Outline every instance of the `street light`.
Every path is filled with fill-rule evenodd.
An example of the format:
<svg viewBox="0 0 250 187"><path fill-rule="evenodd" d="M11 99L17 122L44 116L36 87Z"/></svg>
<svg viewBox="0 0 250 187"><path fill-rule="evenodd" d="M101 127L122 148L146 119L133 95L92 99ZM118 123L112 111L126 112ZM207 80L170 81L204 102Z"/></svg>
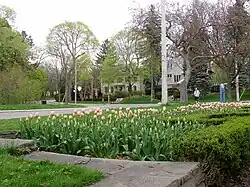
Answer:
<svg viewBox="0 0 250 187"><path fill-rule="evenodd" d="M79 92L83 89L82 88L81 86L77 86L79 87L77 88Z"/></svg>

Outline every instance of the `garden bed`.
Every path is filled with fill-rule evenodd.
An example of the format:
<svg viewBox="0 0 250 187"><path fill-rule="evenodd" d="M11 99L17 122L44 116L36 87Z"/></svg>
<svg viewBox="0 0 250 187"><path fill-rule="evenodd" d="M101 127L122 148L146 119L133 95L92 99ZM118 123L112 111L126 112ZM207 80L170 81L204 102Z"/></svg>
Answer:
<svg viewBox="0 0 250 187"><path fill-rule="evenodd" d="M226 103L228 104L210 104L192 105L180 107L171 111L167 111L165 107L158 109L137 109L133 110L125 109L101 111L100 109L88 113L77 112L72 115L62 115L52 114L47 120L41 120L39 116L35 116L21 120L21 137L31 139L35 138L41 150L77 155L107 158L154 161L196 161L201 162L206 175L207 182L211 185L215 184L221 186L229 181L233 177L237 177L244 165L249 165L250 135L250 116L249 109L245 107L250 104Z"/></svg>

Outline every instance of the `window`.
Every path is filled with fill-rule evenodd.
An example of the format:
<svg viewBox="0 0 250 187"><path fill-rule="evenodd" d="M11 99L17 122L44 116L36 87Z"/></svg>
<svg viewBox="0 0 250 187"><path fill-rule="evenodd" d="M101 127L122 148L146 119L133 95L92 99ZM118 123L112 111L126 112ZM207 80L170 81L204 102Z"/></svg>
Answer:
<svg viewBox="0 0 250 187"><path fill-rule="evenodd" d="M168 65L168 69L172 69L172 63L168 63L167 67Z"/></svg>
<svg viewBox="0 0 250 187"><path fill-rule="evenodd" d="M168 78L172 78L172 74L168 74Z"/></svg>
<svg viewBox="0 0 250 187"><path fill-rule="evenodd" d="M133 86L133 91L137 91L137 87L135 86Z"/></svg>
<svg viewBox="0 0 250 187"><path fill-rule="evenodd" d="M181 75L174 75L174 82L179 82L181 78Z"/></svg>
<svg viewBox="0 0 250 187"><path fill-rule="evenodd" d="M112 85L111 89L111 93L115 92L114 91L114 87Z"/></svg>

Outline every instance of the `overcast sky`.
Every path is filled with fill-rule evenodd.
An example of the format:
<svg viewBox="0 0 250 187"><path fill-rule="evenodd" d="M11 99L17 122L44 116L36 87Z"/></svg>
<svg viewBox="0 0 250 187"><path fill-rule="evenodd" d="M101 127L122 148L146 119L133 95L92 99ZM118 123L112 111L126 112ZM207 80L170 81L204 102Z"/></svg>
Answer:
<svg viewBox="0 0 250 187"><path fill-rule="evenodd" d="M126 23L131 19L129 8L139 6L144 7L150 4L160 3L160 0L136 0L136 2L133 0L0 0L0 4L13 8L17 14L15 26L20 30L24 30L31 35L35 43L39 45L43 43L49 31L49 29L58 24L65 21L81 21L89 26L96 36L101 41L111 36L123 28ZM180 1L186 1L184 0L177 0Z"/></svg>

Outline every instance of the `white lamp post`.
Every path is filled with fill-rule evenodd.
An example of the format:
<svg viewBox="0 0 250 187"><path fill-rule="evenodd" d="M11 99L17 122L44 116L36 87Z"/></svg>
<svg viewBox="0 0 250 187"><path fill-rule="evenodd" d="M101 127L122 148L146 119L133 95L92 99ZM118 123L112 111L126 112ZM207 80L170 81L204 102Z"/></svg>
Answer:
<svg viewBox="0 0 250 187"><path fill-rule="evenodd" d="M162 16L161 21L161 36L162 54L162 104L167 104L168 100L168 86L167 73L167 69L166 52L166 18L165 20L166 15L165 0L161 0L161 12Z"/></svg>

